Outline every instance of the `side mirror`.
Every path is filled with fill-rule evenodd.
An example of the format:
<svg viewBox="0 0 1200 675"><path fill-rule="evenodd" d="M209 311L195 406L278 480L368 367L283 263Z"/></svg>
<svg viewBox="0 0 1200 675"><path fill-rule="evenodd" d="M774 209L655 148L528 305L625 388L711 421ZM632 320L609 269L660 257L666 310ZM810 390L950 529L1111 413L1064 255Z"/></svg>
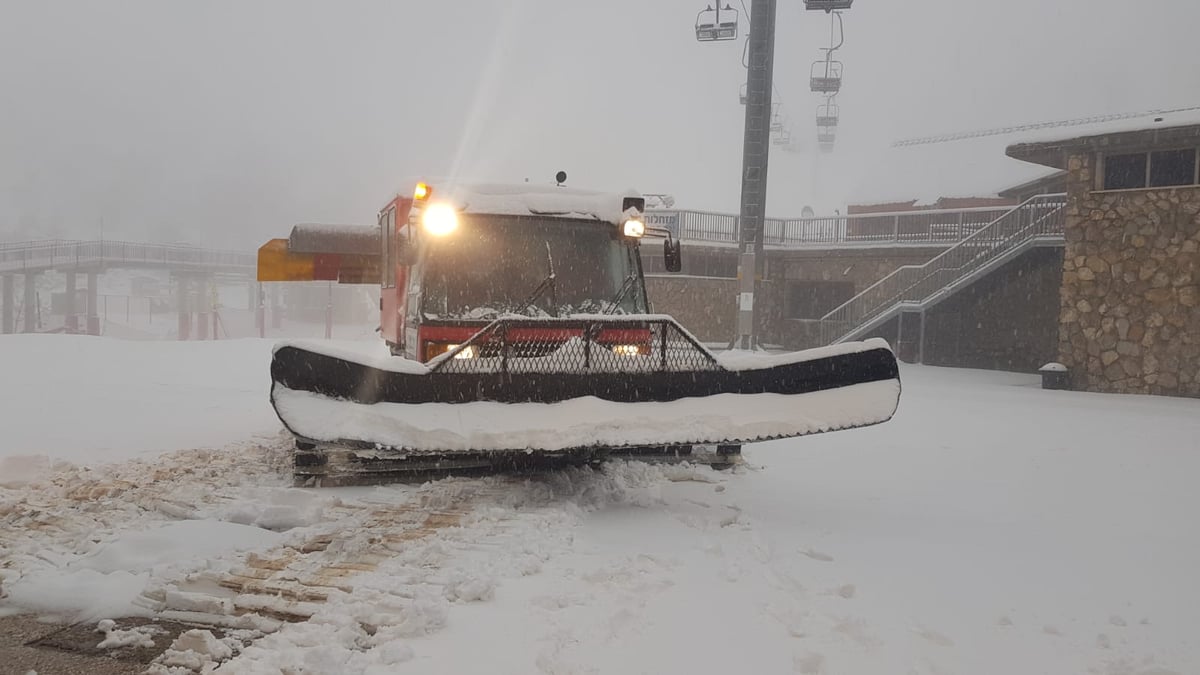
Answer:
<svg viewBox="0 0 1200 675"><path fill-rule="evenodd" d="M681 251L681 241L677 240L667 239L664 242L664 257L665 267L668 272L679 272L682 266Z"/></svg>

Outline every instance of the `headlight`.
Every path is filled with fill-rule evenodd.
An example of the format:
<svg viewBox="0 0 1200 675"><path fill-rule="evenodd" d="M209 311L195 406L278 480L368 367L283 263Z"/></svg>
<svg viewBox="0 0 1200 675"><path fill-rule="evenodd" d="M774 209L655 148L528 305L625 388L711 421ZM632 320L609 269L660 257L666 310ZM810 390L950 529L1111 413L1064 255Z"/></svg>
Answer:
<svg viewBox="0 0 1200 675"><path fill-rule="evenodd" d="M458 215L452 206L443 203L427 205L421 214L421 222L425 231L434 236L444 236L454 231L458 225Z"/></svg>
<svg viewBox="0 0 1200 675"><path fill-rule="evenodd" d="M461 345L458 343L434 342L427 342L425 345L425 360L429 361L456 349ZM469 345L452 358L461 359L475 358L479 355L476 345Z"/></svg>
<svg viewBox="0 0 1200 675"><path fill-rule="evenodd" d="M635 219L631 219L624 222L623 230L625 236L639 238L643 236L645 232L645 225L643 221Z"/></svg>
<svg viewBox="0 0 1200 675"><path fill-rule="evenodd" d="M618 344L616 345L612 345L612 351L616 354L622 356L636 356L644 353L648 353L649 349L647 345L623 344Z"/></svg>

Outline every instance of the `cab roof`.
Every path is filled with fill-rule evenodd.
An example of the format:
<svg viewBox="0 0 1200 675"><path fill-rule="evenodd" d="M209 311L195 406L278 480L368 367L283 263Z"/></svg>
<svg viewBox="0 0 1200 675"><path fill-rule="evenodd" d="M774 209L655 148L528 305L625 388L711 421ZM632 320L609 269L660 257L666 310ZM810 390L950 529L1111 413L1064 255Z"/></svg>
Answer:
<svg viewBox="0 0 1200 675"><path fill-rule="evenodd" d="M450 202L460 213L518 216L537 216L567 219L589 219L610 223L619 227L623 221L623 200L628 197L644 197L634 189L621 192L603 192L556 185L483 183L463 184L440 187L435 181L427 181L433 191L429 202Z"/></svg>

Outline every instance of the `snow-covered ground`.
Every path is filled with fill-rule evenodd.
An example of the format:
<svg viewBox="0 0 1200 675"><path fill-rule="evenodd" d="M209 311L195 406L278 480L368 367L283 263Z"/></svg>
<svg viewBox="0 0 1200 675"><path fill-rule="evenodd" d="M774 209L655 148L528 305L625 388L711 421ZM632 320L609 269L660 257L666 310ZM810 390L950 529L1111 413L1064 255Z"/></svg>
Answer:
<svg viewBox="0 0 1200 675"><path fill-rule="evenodd" d="M161 662L203 666L202 653L227 658L220 673L718 673L1095 673L1099 675L1167 675L1200 672L1200 546L1194 521L1200 510L1200 401L1042 391L1035 376L922 367L903 367L904 391L896 418L881 426L748 447L747 466L732 473L616 462L599 471L568 471L532 478L453 479L422 485L308 490L288 487L287 442L267 402L269 339L203 343L136 343L72 336L0 336L0 574L4 579L0 611L29 607L90 621L130 614L231 616L258 602L264 619L242 623L249 648L192 634Z"/></svg>

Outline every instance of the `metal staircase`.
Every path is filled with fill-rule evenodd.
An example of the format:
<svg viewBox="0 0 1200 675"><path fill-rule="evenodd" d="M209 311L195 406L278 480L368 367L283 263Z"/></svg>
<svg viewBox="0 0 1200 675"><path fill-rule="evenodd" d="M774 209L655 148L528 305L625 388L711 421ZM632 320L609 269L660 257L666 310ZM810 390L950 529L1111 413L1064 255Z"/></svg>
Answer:
<svg viewBox="0 0 1200 675"><path fill-rule="evenodd" d="M832 344L856 338L875 328L904 311L921 311L929 308L1035 246L1062 245L1066 198L1065 194L1038 195L1015 207L924 264L903 266L828 313L819 321L821 344Z"/></svg>

